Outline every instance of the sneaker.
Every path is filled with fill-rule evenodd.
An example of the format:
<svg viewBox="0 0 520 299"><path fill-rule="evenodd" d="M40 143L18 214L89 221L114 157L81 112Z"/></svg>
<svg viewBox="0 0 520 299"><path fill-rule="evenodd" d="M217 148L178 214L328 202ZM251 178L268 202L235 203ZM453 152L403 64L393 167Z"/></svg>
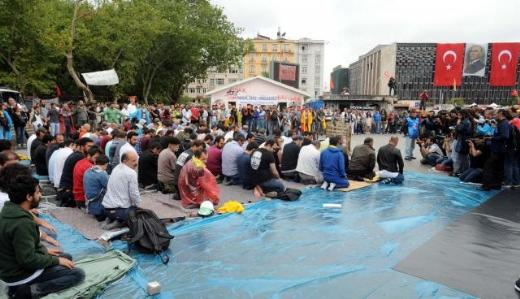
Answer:
<svg viewBox="0 0 520 299"><path fill-rule="evenodd" d="M519 292L520 292L520 279L518 279L515 283L515 290Z"/></svg>
<svg viewBox="0 0 520 299"><path fill-rule="evenodd" d="M320 188L324 190L326 190L328 186L328 183L324 181Z"/></svg>
<svg viewBox="0 0 520 299"><path fill-rule="evenodd" d="M511 189L512 187L512 185L503 185L503 188L506 189Z"/></svg>
<svg viewBox="0 0 520 299"><path fill-rule="evenodd" d="M404 160L410 161L413 159L410 157L405 157Z"/></svg>
<svg viewBox="0 0 520 299"><path fill-rule="evenodd" d="M412 159L416 159L416 157L412 157L414 156L410 157Z"/></svg>
<svg viewBox="0 0 520 299"><path fill-rule="evenodd" d="M330 185L328 189L329 191L333 191L336 186L336 184L334 183L330 183Z"/></svg>

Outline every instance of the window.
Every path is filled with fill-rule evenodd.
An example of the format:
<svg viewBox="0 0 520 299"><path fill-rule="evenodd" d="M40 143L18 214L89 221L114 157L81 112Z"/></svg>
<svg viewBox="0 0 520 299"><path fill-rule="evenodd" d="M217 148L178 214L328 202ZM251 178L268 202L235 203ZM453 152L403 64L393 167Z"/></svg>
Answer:
<svg viewBox="0 0 520 299"><path fill-rule="evenodd" d="M286 62L288 62L288 58L286 56L284 59L284 62L288 63Z"/></svg>
<svg viewBox="0 0 520 299"><path fill-rule="evenodd" d="M237 79L229 79L229 83L233 83L237 82Z"/></svg>
<svg viewBox="0 0 520 299"><path fill-rule="evenodd" d="M201 88L199 87L198 86L196 90L199 95L201 92Z"/></svg>
<svg viewBox="0 0 520 299"><path fill-rule="evenodd" d="M224 85L224 79L222 78L217 78L217 85Z"/></svg>
<svg viewBox="0 0 520 299"><path fill-rule="evenodd" d="M277 52L278 50L277 44L273 44L272 46L272 50L273 52Z"/></svg>
<svg viewBox="0 0 520 299"><path fill-rule="evenodd" d="M189 91L189 93L193 94L194 92L195 94L195 89L194 88L190 88Z"/></svg>
<svg viewBox="0 0 520 299"><path fill-rule="evenodd" d="M302 55L302 63L304 64L308 63L308 55Z"/></svg>
<svg viewBox="0 0 520 299"><path fill-rule="evenodd" d="M262 58L262 62L263 64L267 63L267 59L266 55L263 55Z"/></svg>
<svg viewBox="0 0 520 299"><path fill-rule="evenodd" d="M268 74L268 70L267 66L264 66L262 71L264 74Z"/></svg>
<svg viewBox="0 0 520 299"><path fill-rule="evenodd" d="M262 52L267 52L267 44L263 43L265 44L262 44Z"/></svg>
<svg viewBox="0 0 520 299"><path fill-rule="evenodd" d="M254 54L250 54L249 60L252 64L253 63L255 59L254 58Z"/></svg>
<svg viewBox="0 0 520 299"><path fill-rule="evenodd" d="M319 78L315 78L315 80L314 84L315 82L314 87L316 88L320 88L321 84Z"/></svg>
<svg viewBox="0 0 520 299"><path fill-rule="evenodd" d="M321 62L321 55L320 54L316 54L315 57L315 63L318 64Z"/></svg>
<svg viewBox="0 0 520 299"><path fill-rule="evenodd" d="M307 79L306 78L302 78L301 82L303 84L301 85L306 85Z"/></svg>
<svg viewBox="0 0 520 299"><path fill-rule="evenodd" d="M305 66L304 65L301 69L301 73L303 74L307 74L307 67Z"/></svg>
<svg viewBox="0 0 520 299"><path fill-rule="evenodd" d="M288 52L289 50L289 45L288 44L284 44L283 46L283 50L284 52Z"/></svg>
<svg viewBox="0 0 520 299"><path fill-rule="evenodd" d="M249 69L249 73L251 74L255 73L255 66L254 65L250 65Z"/></svg>
<svg viewBox="0 0 520 299"><path fill-rule="evenodd" d="M315 68L315 73L318 74L321 72L321 67L318 65L316 65Z"/></svg>
<svg viewBox="0 0 520 299"><path fill-rule="evenodd" d="M214 86L215 84L215 79L210 79L210 86Z"/></svg>
<svg viewBox="0 0 520 299"><path fill-rule="evenodd" d="M205 88L203 88L203 93L206 93L207 91L207 89Z"/></svg>

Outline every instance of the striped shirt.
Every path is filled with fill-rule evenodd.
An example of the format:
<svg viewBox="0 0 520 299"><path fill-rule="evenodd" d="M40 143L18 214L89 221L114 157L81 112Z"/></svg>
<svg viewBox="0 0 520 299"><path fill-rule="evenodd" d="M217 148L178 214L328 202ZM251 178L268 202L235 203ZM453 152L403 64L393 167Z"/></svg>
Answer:
<svg viewBox="0 0 520 299"><path fill-rule="evenodd" d="M137 206L140 204L141 200L138 187L138 180L136 171L129 167L125 164L121 163L114 168L109 179L106 193L103 199L102 205L106 208L110 209L119 208L128 208L131 206Z"/></svg>

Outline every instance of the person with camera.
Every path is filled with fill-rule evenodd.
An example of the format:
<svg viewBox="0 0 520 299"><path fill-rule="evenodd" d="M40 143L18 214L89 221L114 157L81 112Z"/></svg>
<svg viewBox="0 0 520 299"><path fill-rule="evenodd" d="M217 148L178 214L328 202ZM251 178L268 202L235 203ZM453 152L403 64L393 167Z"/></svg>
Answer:
<svg viewBox="0 0 520 299"><path fill-rule="evenodd" d="M497 122L494 135L493 137L487 137L486 139L489 143L491 153L484 166L482 186L482 190L488 191L492 189L500 190L502 186L502 182L504 178L504 162L507 151L507 143L509 139L510 131L510 127L507 117L511 118L510 112L500 108L497 113L496 118Z"/></svg>
<svg viewBox="0 0 520 299"><path fill-rule="evenodd" d="M438 160L442 158L444 155L441 149L434 141L431 137L427 137L424 141L422 140L418 140L417 143L420 147L420 151L423 158L423 159L420 160L421 164L426 165L434 166L436 165Z"/></svg>
<svg viewBox="0 0 520 299"><path fill-rule="evenodd" d="M470 166L467 170L460 174L459 178L462 182L469 183L482 183L482 176L484 165L489 157L489 150L485 143L484 143L482 139L468 139L467 142L469 147L470 159Z"/></svg>

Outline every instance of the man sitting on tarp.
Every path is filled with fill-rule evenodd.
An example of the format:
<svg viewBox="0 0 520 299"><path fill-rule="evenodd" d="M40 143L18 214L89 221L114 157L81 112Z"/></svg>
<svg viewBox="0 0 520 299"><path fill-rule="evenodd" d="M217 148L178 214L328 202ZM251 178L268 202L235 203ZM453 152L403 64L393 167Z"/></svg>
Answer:
<svg viewBox="0 0 520 299"><path fill-rule="evenodd" d="M362 181L366 178L371 180L375 175L374 170L376 159L375 151L373 147L373 138L367 137L362 145L359 145L354 148L349 164L348 171L348 175L349 179L358 181Z"/></svg>
<svg viewBox="0 0 520 299"><path fill-rule="evenodd" d="M339 136L334 136L329 138L329 147L322 152L320 156L320 164L319 168L323 175L324 181L321 187L322 189L326 189L332 191L336 188L348 188L349 184L346 176L345 167L345 158L342 150L337 147L339 142L340 138Z"/></svg>
<svg viewBox="0 0 520 299"><path fill-rule="evenodd" d="M82 282L85 277L84 271L75 267L69 255L60 253L59 250L48 250L41 244L38 226L34 221L30 210L38 207L41 193L37 180L28 174L20 173L7 189L10 202L6 202L0 214L0 259L0 277L9 287L8 293L10 298L37 298L69 288Z"/></svg>
<svg viewBox="0 0 520 299"><path fill-rule="evenodd" d="M214 205L218 205L219 199L219 189L217 185L215 176L206 168L205 163L207 160L207 153L206 149L202 148L194 151L193 156L182 168L179 176L178 187L182 205L186 208L198 208L203 201L211 201Z"/></svg>
<svg viewBox="0 0 520 299"><path fill-rule="evenodd" d="M108 219L106 224L103 228L107 230L125 225L128 218L130 207L139 205L141 201L138 185L138 180L136 170L138 163L138 155L134 152L130 151L123 154L121 159L121 163L114 168L108 181L107 190L102 202L104 208Z"/></svg>

